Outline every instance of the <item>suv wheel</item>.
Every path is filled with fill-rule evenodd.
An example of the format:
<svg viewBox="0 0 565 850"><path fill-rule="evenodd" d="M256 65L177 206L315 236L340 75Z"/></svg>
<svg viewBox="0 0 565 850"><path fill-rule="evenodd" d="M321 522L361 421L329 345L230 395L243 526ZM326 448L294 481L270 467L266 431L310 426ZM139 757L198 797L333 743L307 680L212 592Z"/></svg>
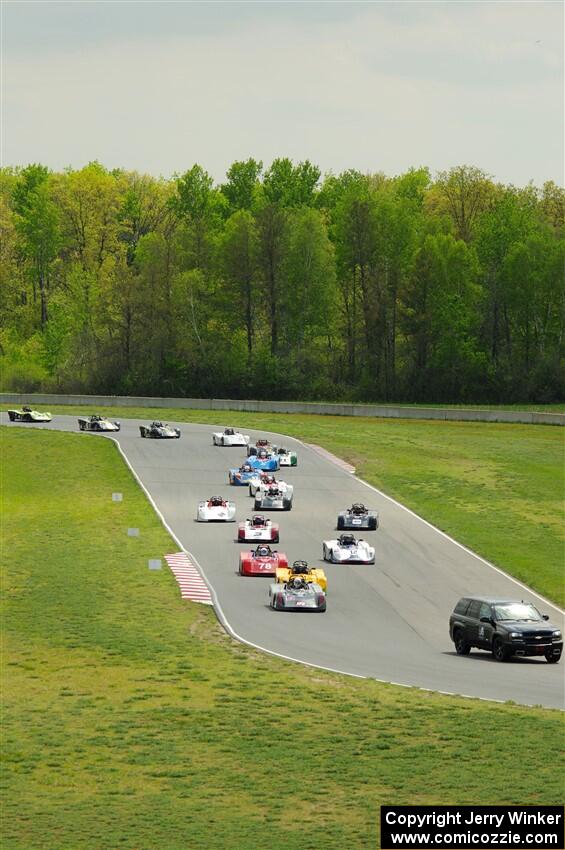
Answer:
<svg viewBox="0 0 565 850"><path fill-rule="evenodd" d="M509 656L507 647L502 643L501 639L497 637L494 641L492 651L494 659L499 662L503 662L507 661Z"/></svg>
<svg viewBox="0 0 565 850"><path fill-rule="evenodd" d="M553 654L553 653L550 649L545 655L546 661L549 663L557 663L559 662L561 657L561 653L557 654Z"/></svg>
<svg viewBox="0 0 565 850"><path fill-rule="evenodd" d="M458 629L455 633L454 638L454 642L456 653L461 656L468 655L470 652L471 646L464 640L464 633L462 629Z"/></svg>

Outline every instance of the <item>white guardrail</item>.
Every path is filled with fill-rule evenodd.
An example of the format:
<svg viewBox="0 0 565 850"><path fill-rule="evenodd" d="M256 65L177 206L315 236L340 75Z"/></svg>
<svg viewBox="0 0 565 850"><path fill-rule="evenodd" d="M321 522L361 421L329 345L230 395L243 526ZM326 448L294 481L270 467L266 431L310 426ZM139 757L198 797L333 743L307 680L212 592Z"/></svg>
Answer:
<svg viewBox="0 0 565 850"><path fill-rule="evenodd" d="M297 402L255 400L134 397L99 395L76 395L0 393L1 404L64 405L103 407L125 407L197 409L205 410L291 413L386 418L500 422L530 424L565 425L565 414L514 410L436 408L408 407L397 405Z"/></svg>

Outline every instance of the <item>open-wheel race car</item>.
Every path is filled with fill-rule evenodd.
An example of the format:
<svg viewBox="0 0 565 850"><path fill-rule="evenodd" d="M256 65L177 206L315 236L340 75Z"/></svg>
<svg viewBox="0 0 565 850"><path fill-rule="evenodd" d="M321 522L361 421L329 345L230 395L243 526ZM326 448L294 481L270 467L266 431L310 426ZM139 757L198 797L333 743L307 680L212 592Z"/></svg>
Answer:
<svg viewBox="0 0 565 850"><path fill-rule="evenodd" d="M255 549L241 552L239 562L239 574L247 576L275 576L280 568L288 568L288 560L285 554L272 549L268 544L260 543Z"/></svg>
<svg viewBox="0 0 565 850"><path fill-rule="evenodd" d="M10 421L17 422L49 422L52 418L50 412L41 412L34 410L27 406L24 406L20 409L7 410Z"/></svg>
<svg viewBox="0 0 565 850"><path fill-rule="evenodd" d="M278 482L274 484L262 485L256 490L254 500L254 510L270 509L288 511L292 509L293 494L293 487L283 482Z"/></svg>
<svg viewBox="0 0 565 850"><path fill-rule="evenodd" d="M297 467L297 453L286 448L282 447L276 447L275 453L278 458L280 467Z"/></svg>
<svg viewBox="0 0 565 850"><path fill-rule="evenodd" d="M376 530L379 523L377 512L366 508L364 504L360 503L353 503L351 507L339 513L337 519L337 530L354 529Z"/></svg>
<svg viewBox="0 0 565 850"><path fill-rule="evenodd" d="M247 455L252 456L257 455L259 451L263 450L268 452L269 454L273 454L277 451L277 447L271 444L269 440L264 438L259 438L254 445L248 445L247 450Z"/></svg>
<svg viewBox="0 0 565 850"><path fill-rule="evenodd" d="M218 446L247 446L249 443L250 437L234 430L235 429L227 427L223 432L216 432L212 434L213 445Z"/></svg>
<svg viewBox="0 0 565 850"><path fill-rule="evenodd" d="M250 479L248 483L249 491L249 496L254 497L258 489L262 486L267 486L277 484L278 482L274 474L267 472L256 470L255 472L255 476Z"/></svg>
<svg viewBox="0 0 565 850"><path fill-rule="evenodd" d="M244 463L238 468L231 468L228 473L228 478L230 485L241 486L247 486L259 481L260 471L257 470L248 463Z"/></svg>
<svg viewBox="0 0 565 850"><path fill-rule="evenodd" d="M352 533L346 533L341 535L338 539L323 541L323 559L332 563L354 563L375 564L375 549L369 545L366 541L360 538L358 540Z"/></svg>
<svg viewBox="0 0 565 850"><path fill-rule="evenodd" d="M140 426L140 434L142 438L169 439L176 439L180 438L181 433L179 429L158 421L154 421L148 426Z"/></svg>
<svg viewBox="0 0 565 850"><path fill-rule="evenodd" d="M258 449L256 454L249 456L247 462L256 470L273 472L279 470L279 461L276 455L262 448Z"/></svg>
<svg viewBox="0 0 565 850"><path fill-rule="evenodd" d="M197 520L201 522L216 521L231 522L235 521L235 517L236 507L235 503L224 499L220 496L212 496L210 499L199 502L197 512Z"/></svg>
<svg viewBox="0 0 565 850"><path fill-rule="evenodd" d="M239 524L238 531L238 542L260 542L279 543L279 525L261 515L255 515L250 519L246 519L245 522Z"/></svg>
<svg viewBox="0 0 565 850"><path fill-rule="evenodd" d="M326 592L327 590L327 578L324 569L309 567L306 561L302 560L297 560L289 567L279 567L276 572L276 582L281 583L287 583L292 577L299 576L303 577L306 581L316 583Z"/></svg>
<svg viewBox="0 0 565 850"><path fill-rule="evenodd" d="M282 611L326 612L326 594L319 584L307 581L304 576L292 576L287 583L271 583L269 590L269 604L272 609Z"/></svg>
<svg viewBox="0 0 565 850"><path fill-rule="evenodd" d="M116 432L120 431L120 421L112 421L99 415L92 415L87 417L82 417L78 419L78 423L80 431L107 432Z"/></svg>

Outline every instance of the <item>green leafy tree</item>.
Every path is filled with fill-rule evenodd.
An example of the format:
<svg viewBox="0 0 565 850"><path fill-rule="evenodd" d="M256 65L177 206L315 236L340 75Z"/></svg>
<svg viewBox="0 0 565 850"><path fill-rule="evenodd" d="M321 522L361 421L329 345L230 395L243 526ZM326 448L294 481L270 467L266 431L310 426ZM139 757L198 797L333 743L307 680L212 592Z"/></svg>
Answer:
<svg viewBox="0 0 565 850"><path fill-rule="evenodd" d="M184 227L178 234L182 239L185 270L197 269L204 273L209 272L212 266L215 236L221 227L227 203L220 191L213 186L213 179L197 164L176 180L176 191L171 200L171 207Z"/></svg>
<svg viewBox="0 0 565 850"><path fill-rule="evenodd" d="M139 175L136 171L123 175L123 182L127 188L122 196L118 216L120 227L119 239L127 244L127 262L129 266L134 262L136 250L140 239L148 234L169 226L172 213L170 206L171 191L169 186L162 180L156 180L146 175Z"/></svg>
<svg viewBox="0 0 565 850"><path fill-rule="evenodd" d="M281 158L274 160L264 176L263 185L263 191L267 202L280 205L284 207L296 207L313 205L315 201L315 190L321 174L320 169L307 160L295 166L289 158Z"/></svg>
<svg viewBox="0 0 565 850"><path fill-rule="evenodd" d="M253 350L258 295L257 252L258 248L256 226L251 213L244 209L240 209L226 223L221 246L221 261L224 285L223 289L225 297L224 308L236 329L239 325L245 328L247 351L250 356Z"/></svg>
<svg viewBox="0 0 565 850"><path fill-rule="evenodd" d="M227 171L227 182L221 186L222 193L228 201L230 210L233 213L239 210L251 210L254 205L259 187L259 183L264 163L251 158L245 161L235 161Z"/></svg>
<svg viewBox="0 0 565 850"><path fill-rule="evenodd" d="M494 191L494 187L487 174L478 168L470 166L458 166L446 171L440 172L436 182L437 189L453 222L456 237L469 243L472 237L474 225L478 217L487 207Z"/></svg>
<svg viewBox="0 0 565 850"><path fill-rule="evenodd" d="M262 205L256 217L257 233L257 265L265 312L270 334L270 351L273 356L279 354L280 319L281 303L283 296L285 283L284 276L284 263L288 242L289 220L288 211L278 204L272 203L267 203Z"/></svg>
<svg viewBox="0 0 565 850"><path fill-rule="evenodd" d="M34 165L23 170L20 181L14 186L13 201L16 214L15 229L19 238L19 247L32 283L33 298L34 304L39 298L40 310L40 324L43 329L48 321L48 305L54 264L56 260L61 241L58 210L52 200L48 170L41 166Z"/></svg>
<svg viewBox="0 0 565 850"><path fill-rule="evenodd" d="M283 304L286 344L290 350L303 349L310 339L320 334L327 334L331 322L335 297L335 270L333 250L322 215L316 209L302 208L294 213L289 222L289 237L284 271L287 284L284 294Z"/></svg>
<svg viewBox="0 0 565 850"><path fill-rule="evenodd" d="M419 400L432 397L442 401L467 400L476 388L483 365L478 337L479 329L479 309L481 294L477 281L479 268L475 252L461 240L457 240L450 234L434 234L426 236L418 253L411 283L406 289L403 308L405 332L412 343L411 352L412 367L409 382L414 399Z"/></svg>

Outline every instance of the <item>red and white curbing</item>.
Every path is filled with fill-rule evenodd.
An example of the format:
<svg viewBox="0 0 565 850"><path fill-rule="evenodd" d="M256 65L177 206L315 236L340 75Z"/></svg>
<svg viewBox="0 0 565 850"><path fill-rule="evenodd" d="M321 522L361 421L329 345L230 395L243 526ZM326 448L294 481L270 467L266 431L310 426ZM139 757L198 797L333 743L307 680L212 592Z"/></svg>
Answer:
<svg viewBox="0 0 565 850"><path fill-rule="evenodd" d="M165 555L165 560L173 573L179 586L182 598L201 603L212 605L213 601L208 587L198 570L185 552L180 552Z"/></svg>
<svg viewBox="0 0 565 850"><path fill-rule="evenodd" d="M312 449L318 454L326 459L331 461L345 471L354 474L356 470L355 467L316 444L310 444L306 443L307 446Z"/></svg>

